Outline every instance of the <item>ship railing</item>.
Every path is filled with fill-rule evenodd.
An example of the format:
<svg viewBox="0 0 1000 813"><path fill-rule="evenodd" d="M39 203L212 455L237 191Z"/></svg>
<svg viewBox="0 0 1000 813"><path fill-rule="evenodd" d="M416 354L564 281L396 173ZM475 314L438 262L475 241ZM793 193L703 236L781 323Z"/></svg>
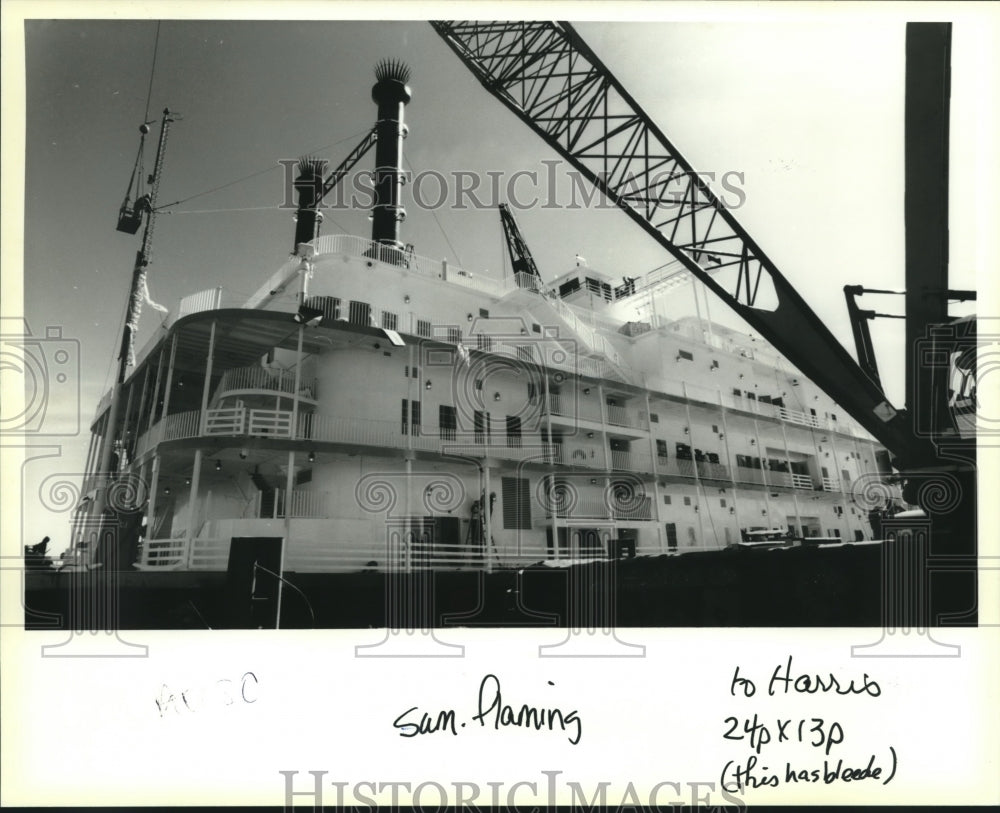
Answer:
<svg viewBox="0 0 1000 813"><path fill-rule="evenodd" d="M155 446L159 441L160 426L157 424L150 429L143 433L137 438L134 450L134 457L139 458Z"/></svg>
<svg viewBox="0 0 1000 813"><path fill-rule="evenodd" d="M648 420L644 415L621 406L613 405L606 405L607 419L608 424L625 427L641 429L648 429Z"/></svg>
<svg viewBox="0 0 1000 813"><path fill-rule="evenodd" d="M223 375L216 389L215 400L230 392L252 390L270 392L279 392L293 395L295 391L295 372L290 370L271 370L258 366L229 369ZM314 399L315 379L300 380L299 395Z"/></svg>
<svg viewBox="0 0 1000 813"><path fill-rule="evenodd" d="M292 437L292 412L286 410L264 409L249 409L247 416L247 434L253 436Z"/></svg>
<svg viewBox="0 0 1000 813"><path fill-rule="evenodd" d="M821 482L822 490L830 492L837 492L841 490L840 486L840 482L838 478L822 477Z"/></svg>
<svg viewBox="0 0 1000 813"><path fill-rule="evenodd" d="M434 540L427 534L415 530L409 533L401 531L393 534L391 540L377 554L369 547L362 547L349 543L292 542L286 554L286 570L297 572L354 572L361 571L400 572L443 569L456 570L485 570L488 557L493 566L514 567L543 558L538 554L532 556L491 549L487 552L481 544L449 544Z"/></svg>
<svg viewBox="0 0 1000 813"><path fill-rule="evenodd" d="M199 426L200 410L194 410L169 415L161 422L162 430L161 441L166 441L183 438L193 437L199 434Z"/></svg>
<svg viewBox="0 0 1000 813"><path fill-rule="evenodd" d="M599 449L578 447L568 442L564 444L555 444L560 447L567 446L562 451L556 453L561 454L561 458L554 461L573 466L579 466L601 470L605 469L605 460L603 452Z"/></svg>
<svg viewBox="0 0 1000 813"><path fill-rule="evenodd" d="M723 480L729 481L731 479L729 469L726 465L709 461L696 461L699 477L706 479Z"/></svg>
<svg viewBox="0 0 1000 813"><path fill-rule="evenodd" d="M322 541L292 537L285 550L284 572L356 572L366 570L398 572L438 569L483 570L488 557L493 566L513 567L543 558L540 554L515 553L495 549L485 550L481 544L449 544L434 540L430 535L417 530L397 533L380 549L346 540ZM191 539L179 538L146 540L136 565L139 570L177 571L182 570L223 572L227 569L231 542L229 538L212 537Z"/></svg>
<svg viewBox="0 0 1000 813"><path fill-rule="evenodd" d="M410 272L437 279L484 293L495 298L503 296L512 284L481 274L475 274L445 261L430 258L415 254L411 251L402 251L397 255L402 261L401 265ZM325 235L314 241L315 257L331 254L350 257L367 257L378 262L379 253L384 251L384 247L367 239L351 235Z"/></svg>
<svg viewBox="0 0 1000 813"><path fill-rule="evenodd" d="M220 308L223 288L219 287L208 289L183 297L180 301L177 312L177 319L192 314Z"/></svg>
<svg viewBox="0 0 1000 813"><path fill-rule="evenodd" d="M529 461L546 462L554 462L554 453L553 444L546 444L527 438L522 438L520 443L512 443L507 439L490 439L489 442L457 443L447 442L443 444L441 449L442 453L463 457L486 458L494 458L525 462Z"/></svg>
<svg viewBox="0 0 1000 813"><path fill-rule="evenodd" d="M797 473L792 473L790 475L793 488L803 490L815 490L814 482L811 476Z"/></svg>
<svg viewBox="0 0 1000 813"><path fill-rule="evenodd" d="M239 407L231 408L216 408L206 410L204 434L211 435L243 435L246 424L246 409Z"/></svg>
<svg viewBox="0 0 1000 813"><path fill-rule="evenodd" d="M593 495L573 495L562 501L556 501L545 506L547 518L551 518L554 510L556 516L561 519L609 519L631 521L648 521L652 519L651 499L645 496L629 499L626 503L619 505L612 500L610 504L603 496Z"/></svg>
<svg viewBox="0 0 1000 813"><path fill-rule="evenodd" d="M408 448L429 451L437 450L440 445L440 439L431 427L407 425L397 421L385 421L336 417L313 414L299 414L297 438L317 441L401 449Z"/></svg>
<svg viewBox="0 0 1000 813"><path fill-rule="evenodd" d="M187 568L191 570L213 571L226 570L228 563L231 539L214 537L204 538L194 538L192 543L188 545L188 559Z"/></svg>
<svg viewBox="0 0 1000 813"><path fill-rule="evenodd" d="M772 486L790 488L793 486L792 475L788 472L773 471L769 470L766 475L768 484Z"/></svg>
<svg viewBox="0 0 1000 813"><path fill-rule="evenodd" d="M778 416L785 421L815 428L825 428L826 421L821 420L816 416L801 411L788 409L784 407L777 407Z"/></svg>
<svg viewBox="0 0 1000 813"><path fill-rule="evenodd" d="M549 394L549 411L552 415L598 422L602 420L599 403L595 400L582 396L574 397L573 395Z"/></svg>
<svg viewBox="0 0 1000 813"><path fill-rule="evenodd" d="M513 275L516 288L528 290L538 293L544 291L544 283L535 275L525 272L518 272Z"/></svg>
<svg viewBox="0 0 1000 813"><path fill-rule="evenodd" d="M648 453L637 451L632 451L610 450L610 461L612 470L619 471L633 471L648 472L652 471L652 459Z"/></svg>
<svg viewBox="0 0 1000 813"><path fill-rule="evenodd" d="M251 517L261 519L296 518L329 518L330 493L322 491L301 490L293 489L290 498L287 489L276 489L270 493L258 492L254 497Z"/></svg>
<svg viewBox="0 0 1000 813"><path fill-rule="evenodd" d="M736 466L733 471L735 480L739 483L765 484L765 474L763 470L759 468L740 466Z"/></svg>
<svg viewBox="0 0 1000 813"><path fill-rule="evenodd" d="M672 458L665 459L657 457L657 473L692 478L696 477L695 464L694 459Z"/></svg>
<svg viewBox="0 0 1000 813"><path fill-rule="evenodd" d="M140 570L152 569L167 570L187 569L189 560L189 540L185 538L169 538L165 539L148 539L143 541L139 558L136 564Z"/></svg>
<svg viewBox="0 0 1000 813"><path fill-rule="evenodd" d="M815 490L812 478L808 475L804 475L791 472L767 471L767 483L772 486L776 486L801 490Z"/></svg>

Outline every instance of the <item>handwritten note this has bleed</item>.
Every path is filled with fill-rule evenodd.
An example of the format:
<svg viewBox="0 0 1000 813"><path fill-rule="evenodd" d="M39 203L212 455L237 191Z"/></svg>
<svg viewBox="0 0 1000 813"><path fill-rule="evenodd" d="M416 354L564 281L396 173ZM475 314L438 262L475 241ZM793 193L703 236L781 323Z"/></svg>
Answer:
<svg viewBox="0 0 1000 813"><path fill-rule="evenodd" d="M891 744L859 743L849 736L849 721L860 712L867 715L873 710L867 705L883 694L880 685L865 672L861 678L846 678L833 673L798 670L791 656L777 665L766 679L759 682L736 666L729 688L730 696L743 701L741 713L724 718L721 734L724 740L738 742L746 749L744 755L725 762L720 779L723 790L738 793L753 789L798 784L820 784L831 785L855 782L888 784L896 775L897 753ZM782 713L787 698L804 695L824 695L839 700L837 718ZM824 708L829 709L832 703L824 701Z"/></svg>

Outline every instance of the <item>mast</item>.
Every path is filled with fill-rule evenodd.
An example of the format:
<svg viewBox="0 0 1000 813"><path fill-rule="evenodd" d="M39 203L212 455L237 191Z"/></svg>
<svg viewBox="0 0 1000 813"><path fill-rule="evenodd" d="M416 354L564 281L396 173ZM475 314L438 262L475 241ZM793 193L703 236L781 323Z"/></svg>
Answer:
<svg viewBox="0 0 1000 813"><path fill-rule="evenodd" d="M104 515L108 505L107 495L112 479L111 463L118 431L117 427L121 404L121 390L129 368L134 362L134 346L142 304L146 297L146 269L150 261L152 239L155 227L156 203L165 155L164 148L170 124L174 119L169 109L165 108L162 115L161 126L153 170L149 178L150 192L135 203L138 216L145 215L145 226L140 247L136 254L129 295L127 313L120 343L117 372L112 390L98 472L103 479L96 496L93 515L102 526L99 530L103 532ZM98 542L98 551L90 551L91 560L96 554L107 555L108 551L100 551ZM148 131L148 125L144 123L140 128L144 136ZM104 537L99 533L97 537L100 541Z"/></svg>

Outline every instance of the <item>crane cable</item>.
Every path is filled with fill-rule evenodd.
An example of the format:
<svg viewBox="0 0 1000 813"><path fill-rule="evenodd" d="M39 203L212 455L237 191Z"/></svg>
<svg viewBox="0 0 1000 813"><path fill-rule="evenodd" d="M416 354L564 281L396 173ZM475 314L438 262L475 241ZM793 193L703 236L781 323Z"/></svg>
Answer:
<svg viewBox="0 0 1000 813"><path fill-rule="evenodd" d="M279 168L281 164L277 163L232 181L216 186L212 188L169 203L157 206L156 210L161 211L213 193L265 174ZM367 128L330 144L308 151L308 154L318 153L332 148L346 141L354 140L371 128Z"/></svg>
<svg viewBox="0 0 1000 813"><path fill-rule="evenodd" d="M434 220L442 234L447 244L458 262L458 266L464 266L459 255L442 225L433 207L427 207L432 215ZM403 159L412 174L414 172L414 168L405 153Z"/></svg>
<svg viewBox="0 0 1000 813"><path fill-rule="evenodd" d="M157 21L156 31L155 35L153 56L147 92L147 97L145 110L143 120L144 124L149 122L149 111L153 84L155 72L156 61L158 50L158 45L161 21Z"/></svg>
<svg viewBox="0 0 1000 813"><path fill-rule="evenodd" d="M149 110L151 102L151 95L154 80L160 30L160 21L157 21L156 31L154 41L154 49L147 91L147 97L141 130L140 142L125 196L125 206L130 200L135 186L135 199L141 198L143 193L144 163L144 155L145 139L149 122Z"/></svg>

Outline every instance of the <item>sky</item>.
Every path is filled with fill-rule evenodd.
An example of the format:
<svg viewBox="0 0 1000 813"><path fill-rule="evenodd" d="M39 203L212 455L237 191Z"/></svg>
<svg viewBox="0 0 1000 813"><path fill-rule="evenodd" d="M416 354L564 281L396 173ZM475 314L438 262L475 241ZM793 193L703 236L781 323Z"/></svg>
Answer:
<svg viewBox="0 0 1000 813"><path fill-rule="evenodd" d="M734 214L842 343L854 352L842 294L843 284L903 288L903 145L904 8L865 15L827 10L822 18L790 13L766 21L629 23L580 22L576 29L693 166L702 172L742 172L745 201ZM381 57L402 58L411 68L406 155L413 171L544 171L554 153L479 85L425 21L246 22L166 20L161 23L148 102L151 120L166 106L182 115L171 130L158 202L182 201L157 219L149 281L152 298L172 309L184 295L217 286L249 295L288 257L294 231L279 163L309 153L338 164L374 122L373 67ZM147 101L157 26L155 20L38 20L24 25L24 315L35 336L55 325L79 349L79 395L54 401L50 418L68 434L54 439L61 449L26 475L27 494L55 472L82 472L90 422L98 399L110 384L134 256L141 239L114 230L131 171ZM953 34L952 95L951 286L975 289L992 220L982 211L984 167L997 173L986 100L996 100L996 65L973 15L957 20ZM533 209L515 213L544 279L569 271L577 254L614 277L643 274L670 258L620 211ZM477 273L502 275L506 255L496 208L427 212L410 203L402 237L422 255L445 258ZM902 403L902 326L894 322L873 328L890 401ZM25 542L50 534L56 554L68 544L68 513L32 511L26 519ZM323 233L370 234L367 211L335 211L324 222ZM161 317L146 307L138 345L156 332ZM887 297L864 299L864 306L898 313L902 302ZM712 318L738 326L723 304L712 300ZM145 160L152 165L156 127Z"/></svg>

